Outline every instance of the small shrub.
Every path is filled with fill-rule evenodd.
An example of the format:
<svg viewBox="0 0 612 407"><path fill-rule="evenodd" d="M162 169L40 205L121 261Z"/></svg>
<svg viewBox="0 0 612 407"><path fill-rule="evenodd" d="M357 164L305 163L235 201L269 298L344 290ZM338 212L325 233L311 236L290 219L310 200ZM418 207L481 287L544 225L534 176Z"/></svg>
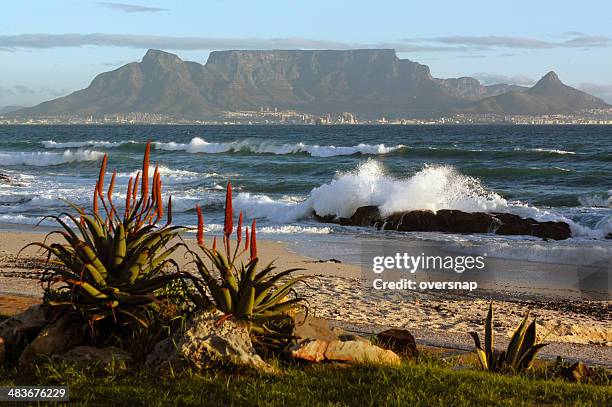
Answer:
<svg viewBox="0 0 612 407"><path fill-rule="evenodd" d="M496 354L494 347L493 322L493 309L491 303L489 309L485 323L485 327L484 348L481 343L477 332L469 332L475 343L475 352L483 369L498 372L505 368L515 371L524 371L530 369L534 361L539 350L547 344L537 343L536 330L536 323L535 319L528 325L529 310L515 331L506 350Z"/></svg>
<svg viewBox="0 0 612 407"><path fill-rule="evenodd" d="M251 329L254 335L261 335L266 341L290 336L291 329L286 329L288 314L299 307L304 307L305 300L297 295L295 288L297 283L304 280L306 276L290 277L295 272L301 270L296 268L278 272L272 262L260 269L257 252L256 221L253 221L250 231L246 228L243 240L243 215L240 213L236 230L236 239L233 248L231 238L234 232L233 223L232 194L231 183L228 183L226 194L223 245L222 251L218 250L215 237L211 246L207 246L204 239L204 225L200 207L196 207L198 215L198 244L203 256L198 253L193 253L200 278L195 285L198 292L193 301L201 308L219 310L227 316L247 321L251 324ZM248 261L239 263L240 259L248 253ZM294 298L290 298L293 293Z"/></svg>
<svg viewBox="0 0 612 407"><path fill-rule="evenodd" d="M169 295L162 290L170 284L188 278L170 257L183 243L171 243L186 228L172 225L172 202L169 196L166 209L162 200L162 184L160 175L156 167L149 192L149 164L150 142L145 149L142 172L129 180L124 210L120 212L112 200L116 172L114 172L107 191L103 191L107 159L105 154L100 170L100 174L93 192L92 212L71 204L76 213L65 212L55 216L49 216L61 226L61 230L50 232L47 236L61 234L63 243L47 243L47 239L27 246L38 246L48 253L47 262L49 266L43 277L45 288L44 301L49 305L80 314L90 326L94 339L107 338L114 334L117 327L139 325L146 328L155 317L152 313L158 312L151 304L161 304ZM167 222L162 226L157 226L166 211ZM167 267L175 265L177 270L168 273ZM141 176L140 195L137 190Z"/></svg>

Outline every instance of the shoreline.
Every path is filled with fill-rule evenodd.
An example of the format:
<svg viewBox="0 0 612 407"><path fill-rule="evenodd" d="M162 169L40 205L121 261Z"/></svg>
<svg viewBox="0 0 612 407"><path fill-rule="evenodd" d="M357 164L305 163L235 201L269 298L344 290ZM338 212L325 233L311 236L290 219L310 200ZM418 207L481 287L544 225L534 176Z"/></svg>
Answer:
<svg viewBox="0 0 612 407"><path fill-rule="evenodd" d="M328 260L335 256L319 259L300 254L287 241L258 240L262 263L275 260L279 270L296 267L306 269L301 273L313 276L299 291L309 302L310 312L329 320L331 324L351 331L369 335L388 328L404 328L412 332L420 344L469 351L474 347L468 331L481 332L489 301L493 302L495 313L494 327L499 343L504 344L526 311L531 308L531 316L537 318L539 332L549 344L541 352L542 358L554 360L558 354L569 360L581 360L591 364L612 367L612 302L608 300L597 301L581 299L557 300L530 298L510 298L495 292L484 292L474 295L411 291L406 293L374 290L364 286L360 266ZM25 244L41 239L45 231L8 230L0 225L0 295L40 298L42 290L37 280L45 264L33 248L27 250L17 259L16 254ZM185 239L192 245L192 239ZM179 252L177 259L184 254Z"/></svg>

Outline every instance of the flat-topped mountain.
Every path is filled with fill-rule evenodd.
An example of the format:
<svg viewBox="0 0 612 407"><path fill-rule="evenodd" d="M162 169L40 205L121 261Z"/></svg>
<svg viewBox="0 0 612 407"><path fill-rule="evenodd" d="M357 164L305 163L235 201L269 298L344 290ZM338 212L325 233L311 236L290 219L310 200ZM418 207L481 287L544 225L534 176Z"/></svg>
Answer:
<svg viewBox="0 0 612 407"><path fill-rule="evenodd" d="M158 113L191 118L216 116L228 111L274 108L320 114L349 111L363 117L402 117L435 116L451 111L465 111L495 113L530 112L535 115L544 112L564 112L606 105L601 100L564 85L539 83L529 89L511 85L484 86L474 78L433 79L428 66L397 57L393 49L367 49L341 51L325 50L217 51L211 52L206 64L184 61L174 54L150 49L140 62L130 63L115 70L97 75L88 88L11 114L26 117L69 115L97 115L132 112Z"/></svg>

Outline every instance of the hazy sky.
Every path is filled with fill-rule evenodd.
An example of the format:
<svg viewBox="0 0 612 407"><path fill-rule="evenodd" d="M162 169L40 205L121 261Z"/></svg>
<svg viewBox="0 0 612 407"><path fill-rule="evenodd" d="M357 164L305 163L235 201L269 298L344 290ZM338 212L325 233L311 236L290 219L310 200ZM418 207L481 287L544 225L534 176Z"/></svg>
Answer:
<svg viewBox="0 0 612 407"><path fill-rule="evenodd" d="M229 49L314 49L395 48L399 56L429 65L434 77L475 76L485 83L507 82L529 85L550 70L555 70L564 82L612 101L612 1L491 1L449 1L239 0L200 0L105 2L82 0L5 0L1 2L0 27L0 105L31 105L87 86L96 74L116 68L128 62L140 60L147 48L157 48L177 53L182 59L205 62L210 50Z"/></svg>

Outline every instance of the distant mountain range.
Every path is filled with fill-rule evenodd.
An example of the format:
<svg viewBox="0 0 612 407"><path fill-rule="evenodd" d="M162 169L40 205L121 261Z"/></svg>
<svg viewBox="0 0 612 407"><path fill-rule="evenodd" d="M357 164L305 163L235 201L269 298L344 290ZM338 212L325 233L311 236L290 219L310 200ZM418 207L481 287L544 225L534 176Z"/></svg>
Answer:
<svg viewBox="0 0 612 407"><path fill-rule="evenodd" d="M550 72L531 88L503 84L487 86L470 77L443 79L433 78L428 66L397 57L394 50L383 49L338 51L321 50L223 51L212 51L205 65L180 59L177 55L157 50L149 50L140 62L130 63L112 71L99 74L87 88L63 97L10 113L18 117L35 117L65 115L95 115L135 112L160 113L179 117L196 118L216 117L227 111L252 110L275 108L316 114L353 112L362 117L429 117L455 112L536 115L558 113L570 113L585 109L610 107L602 100L563 84L554 72Z"/></svg>

